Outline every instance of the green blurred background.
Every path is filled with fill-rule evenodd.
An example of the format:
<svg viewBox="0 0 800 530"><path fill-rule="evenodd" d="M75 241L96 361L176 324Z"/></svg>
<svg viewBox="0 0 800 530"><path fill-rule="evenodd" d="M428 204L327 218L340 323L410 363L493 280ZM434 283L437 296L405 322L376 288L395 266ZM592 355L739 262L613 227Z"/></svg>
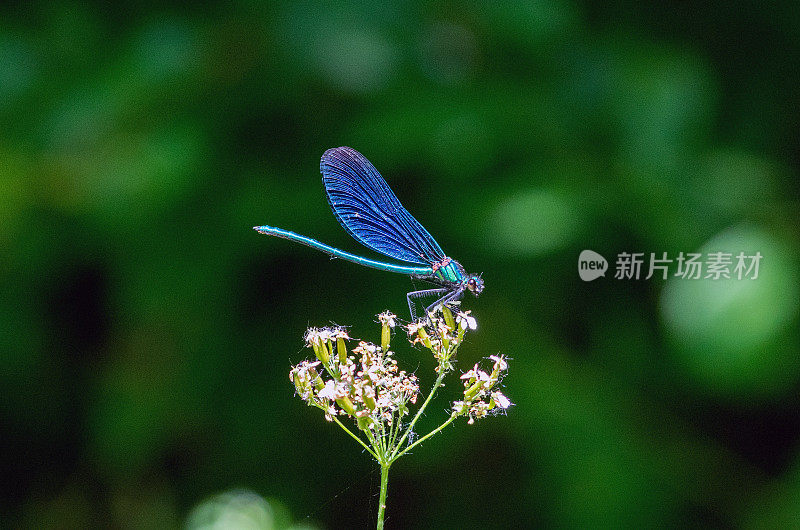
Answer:
<svg viewBox="0 0 800 530"><path fill-rule="evenodd" d="M282 528L290 524L335 528L371 526L377 509L377 467L344 434L294 397L287 369L307 355L301 338L307 325L348 324L354 336L378 340L374 315L387 308L405 317L409 278L367 269L250 230L256 223L285 227L352 251L363 251L337 224L327 205L317 165L326 148L348 144L365 154L385 176L403 203L469 271L484 272L486 292L465 302L480 324L460 353L460 369L499 351L513 358L504 391L517 404L508 415L450 428L392 468L387 527L497 528L527 525L570 527L625 526L797 527L800 523L800 363L798 356L798 172L800 168L800 13L795 2L662 3L537 0L533 2L419 3L231 2L185 8L156 2L108 8L105 3L57 2L2 8L0 34L0 526L48 528L169 528L226 515ZM764 256L757 281L615 280L612 274L588 284L578 279L577 256L589 247L613 262L619 252L760 251ZM426 378L433 363L420 351L405 347L401 334L396 341L400 361ZM429 412L423 431L446 415L444 399Z"/></svg>

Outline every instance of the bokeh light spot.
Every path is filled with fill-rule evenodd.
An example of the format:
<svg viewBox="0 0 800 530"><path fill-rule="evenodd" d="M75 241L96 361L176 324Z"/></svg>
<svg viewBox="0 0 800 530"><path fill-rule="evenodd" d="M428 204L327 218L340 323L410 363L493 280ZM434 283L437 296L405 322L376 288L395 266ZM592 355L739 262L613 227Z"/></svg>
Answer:
<svg viewBox="0 0 800 530"><path fill-rule="evenodd" d="M575 203L555 192L542 189L536 189L517 194L505 200L499 207L493 218L491 229L491 236L486 239L505 252L512 253L522 256L535 256L544 255L564 247L574 240L583 227L583 218Z"/></svg>
<svg viewBox="0 0 800 530"><path fill-rule="evenodd" d="M708 241L698 252L730 252L735 257L740 252L750 255L760 252L762 256L757 279L703 279L694 280L672 277L665 286L661 301L661 316L670 337L675 344L680 361L697 380L707 388L745 398L755 393L780 394L797 378L800 366L795 347L789 348L783 334L798 315L798 279L794 265L796 257L788 245L758 228L741 225L727 230Z"/></svg>

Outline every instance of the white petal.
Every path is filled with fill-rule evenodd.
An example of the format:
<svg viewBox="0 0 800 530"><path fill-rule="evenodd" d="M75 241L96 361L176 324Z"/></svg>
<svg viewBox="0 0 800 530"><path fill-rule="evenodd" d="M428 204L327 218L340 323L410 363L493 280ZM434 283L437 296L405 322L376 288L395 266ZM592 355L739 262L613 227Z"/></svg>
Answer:
<svg viewBox="0 0 800 530"><path fill-rule="evenodd" d="M318 397L325 399L334 399L336 393L335 389L335 385L333 381L327 381L324 388L318 392Z"/></svg>
<svg viewBox="0 0 800 530"><path fill-rule="evenodd" d="M500 370L506 370L508 367L507 363L503 357L492 355L490 357L494 362L495 360L495 365L499 367Z"/></svg>
<svg viewBox="0 0 800 530"><path fill-rule="evenodd" d="M499 408L506 409L510 407L511 403L509 399L500 392L495 392L491 395L495 403Z"/></svg>

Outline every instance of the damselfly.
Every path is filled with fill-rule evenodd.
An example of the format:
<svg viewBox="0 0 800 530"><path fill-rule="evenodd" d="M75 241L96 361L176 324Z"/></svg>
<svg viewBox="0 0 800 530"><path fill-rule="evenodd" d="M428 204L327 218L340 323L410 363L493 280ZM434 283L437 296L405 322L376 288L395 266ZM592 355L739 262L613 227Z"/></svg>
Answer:
<svg viewBox="0 0 800 530"><path fill-rule="evenodd" d="M254 227L258 232L291 240L314 248L332 256L377 269L405 274L435 284L437 288L409 292L406 296L412 319L416 320L414 299L437 296L437 300L426 308L426 315L439 305L444 305L461 299L467 290L478 296L485 286L480 274L467 274L461 264L446 255L431 235L401 204L377 170L363 155L348 146L330 149L323 154L320 167L329 203L338 221L351 236L369 248L408 264L404 265L377 261L346 252L297 233L269 226Z"/></svg>

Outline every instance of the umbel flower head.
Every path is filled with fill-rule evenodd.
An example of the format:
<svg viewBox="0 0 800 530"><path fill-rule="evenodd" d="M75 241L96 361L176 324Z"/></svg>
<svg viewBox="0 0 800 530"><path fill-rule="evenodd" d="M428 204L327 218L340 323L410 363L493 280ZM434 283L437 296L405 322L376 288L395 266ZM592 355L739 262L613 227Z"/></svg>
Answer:
<svg viewBox="0 0 800 530"><path fill-rule="evenodd" d="M491 355L490 359L494 361L494 365L491 374L480 369L478 364L461 376L464 386L464 400L453 402L453 412L459 415L469 416L468 424L473 424L475 420L484 417L491 412L495 413L506 410L512 405L509 399L496 388L507 369L508 365L504 357Z"/></svg>
<svg viewBox="0 0 800 530"><path fill-rule="evenodd" d="M405 419L410 413L409 407L417 403L421 391L417 375L400 369L391 347L392 334L397 324L398 318L388 311L376 316L381 328L380 345L361 340L349 350L348 343L355 342L343 327L309 328L305 335L305 342L314 352L315 359L303 361L290 370L290 380L294 385L298 396L309 405L321 409L328 421L334 421L351 434L377 459L394 459L459 417L466 416L470 425L476 420L510 408L511 402L499 389L501 381L509 366L504 356L490 356L494 363L490 372L482 370L478 364L461 376L464 386L463 399L452 403L450 416L440 428L412 443L414 426L447 374L453 371L456 354L467 332L477 329L476 319L467 311L454 313L447 307L440 307L424 321L404 325L410 342L428 349L436 363L436 381L425 401L407 425ZM366 438L366 442L347 429L338 419L344 416L350 418Z"/></svg>
<svg viewBox="0 0 800 530"><path fill-rule="evenodd" d="M391 349L392 334L397 324L398 318L388 311L376 316L381 327L380 345L361 340L348 351L348 342L354 342L343 327L310 328L305 335L306 345L313 350L315 358L301 362L290 369L289 378L294 385L298 396L308 404L323 410L326 419L338 425L381 465L381 487L378 528L382 530L389 468L401 456L409 452L462 416L466 416L470 425L476 420L508 409L512 403L498 388L509 366L504 356L489 356L494 363L490 372L484 371L478 364L461 376L464 387L463 399L452 403L449 415L438 427L423 435L418 435L413 429L449 373L453 372L457 352L467 332L477 329L476 319L467 311L454 314L447 306L438 308L423 321L404 326L412 345L420 345L430 351L435 362L435 380L427 396L410 419L405 421L411 413L409 407L417 403L421 391L417 375L400 369ZM341 417L349 417L360 430L354 432L341 421Z"/></svg>

